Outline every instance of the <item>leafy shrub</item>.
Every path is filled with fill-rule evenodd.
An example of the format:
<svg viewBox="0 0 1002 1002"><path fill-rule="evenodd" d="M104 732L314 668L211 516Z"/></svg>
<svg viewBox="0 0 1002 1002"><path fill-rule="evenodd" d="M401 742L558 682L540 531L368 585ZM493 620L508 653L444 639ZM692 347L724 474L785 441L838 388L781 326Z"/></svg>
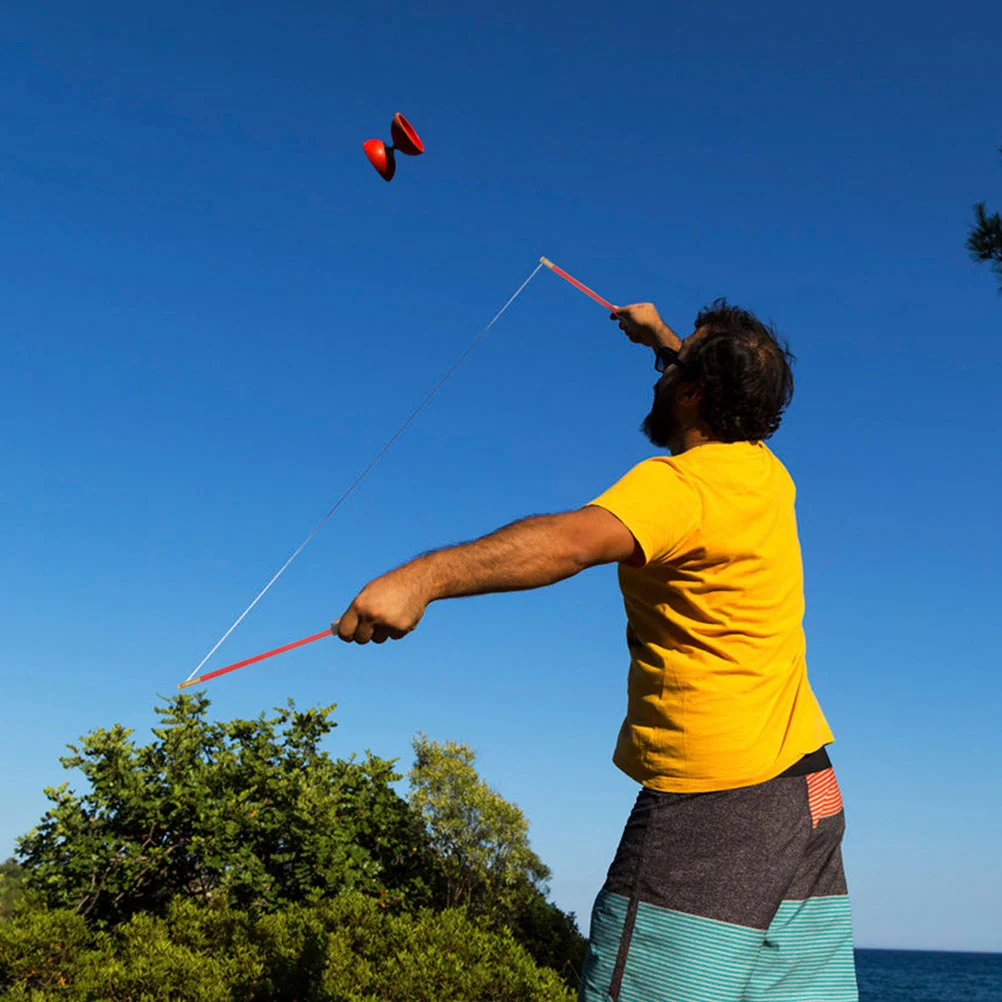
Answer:
<svg viewBox="0 0 1002 1002"><path fill-rule="evenodd" d="M0 919L10 913L16 903L23 895L23 884L24 870L15 859L10 859L0 864Z"/></svg>
<svg viewBox="0 0 1002 1002"><path fill-rule="evenodd" d="M53 804L36 827L19 841L20 864L13 860L0 869L0 992L3 999L123 1002L246 1000L250 1002L393 1002L564 999L577 981L585 945L573 919L547 900L548 869L530 847L526 817L485 783L474 770L475 753L467 746L416 738L409 803L394 792L394 763L368 754L364 761L332 759L319 745L335 726L330 706L299 712L291 703L271 718L210 722L206 697L181 695L157 710L162 722L149 745L137 745L123 725L89 732L61 763L84 774L88 792L78 795L65 784L45 791Z"/></svg>
<svg viewBox="0 0 1002 1002"><path fill-rule="evenodd" d="M346 892L329 901L312 901L254 917L246 912L180 898L171 903L164 917L140 913L112 931L92 931L78 914L23 905L0 928L0 997L11 1002L266 1002L571 1002L572 994L552 970L538 967L509 933L494 930L459 909L395 913L359 892Z"/></svg>
<svg viewBox="0 0 1002 1002"><path fill-rule="evenodd" d="M391 762L368 755L364 762L335 760L319 749L320 740L336 726L330 719L334 706L299 712L291 705L273 717L220 723L207 720L208 698L179 696L157 711L164 723L149 746L136 746L122 725L88 733L61 763L82 772L91 789L81 797L64 785L44 791L53 804L37 827L19 841L18 851L25 867L25 884L53 908L71 907L99 927L114 925L141 911L163 914L168 902L180 894L208 901L225 900L238 907L267 910L305 899L312 891L330 895L353 888L394 901L405 896L416 905L432 903L440 871L421 820L390 785L399 778Z"/></svg>

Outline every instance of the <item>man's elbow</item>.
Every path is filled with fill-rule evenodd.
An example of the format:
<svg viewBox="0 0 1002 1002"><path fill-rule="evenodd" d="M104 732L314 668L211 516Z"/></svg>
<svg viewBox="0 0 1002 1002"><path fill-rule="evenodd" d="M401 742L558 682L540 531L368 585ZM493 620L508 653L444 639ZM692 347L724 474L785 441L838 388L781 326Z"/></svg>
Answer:
<svg viewBox="0 0 1002 1002"><path fill-rule="evenodd" d="M615 515L605 509L595 506L588 506L572 513L566 527L571 558L578 570L602 564L622 562L643 564L642 550L630 531Z"/></svg>

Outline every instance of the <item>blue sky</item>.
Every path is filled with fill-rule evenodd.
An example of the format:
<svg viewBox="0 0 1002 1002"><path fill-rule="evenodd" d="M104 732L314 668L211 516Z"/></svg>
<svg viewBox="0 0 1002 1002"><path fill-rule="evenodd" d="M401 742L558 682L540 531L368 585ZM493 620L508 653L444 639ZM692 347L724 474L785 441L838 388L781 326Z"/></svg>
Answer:
<svg viewBox="0 0 1002 1002"><path fill-rule="evenodd" d="M460 3L8 5L0 14L0 283L0 440L3 579L0 855L39 818L65 742L119 720L147 736L157 694L169 695L544 253L616 303L652 298L679 330L720 294L775 321L798 355L796 399L773 445L795 476L806 569L810 674L838 738L832 752L848 806L846 857L860 946L1002 950L997 756L1002 535L998 518L1002 299L989 272L968 261L963 244L975 200L1002 208L997 72L998 4L846 4L515 3L495 12ZM324 642L210 684L218 716L254 715L293 696L300 705L339 702L331 752L408 757L412 733L473 744L483 776L528 814L536 850L553 869L553 899L586 921L636 790L609 762L625 703L626 649L614 568L599 569L544 591L436 604L406 642L359 648ZM626 342L594 303L542 272L433 403L211 662L212 668L324 628L369 578L421 550L478 535L522 515L580 506L651 450L637 431L655 379L648 354ZM362 140L386 136L394 111L409 116L428 148L385 185L363 159Z"/></svg>

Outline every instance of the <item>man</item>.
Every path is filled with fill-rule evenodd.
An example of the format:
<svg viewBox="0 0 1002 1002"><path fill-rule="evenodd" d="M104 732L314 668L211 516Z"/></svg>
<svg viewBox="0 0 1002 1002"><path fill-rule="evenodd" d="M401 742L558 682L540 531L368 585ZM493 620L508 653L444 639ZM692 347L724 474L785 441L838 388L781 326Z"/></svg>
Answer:
<svg viewBox="0 0 1002 1002"><path fill-rule="evenodd" d="M792 395L791 355L753 314L718 302L698 315L693 333L682 343L650 304L634 304L612 315L632 341L653 348L660 377L643 429L654 446L669 450L637 465L605 493L580 510L522 520L478 540L429 553L367 584L336 625L340 638L361 643L399 639L417 626L429 602L448 597L545 586L598 564L617 562L628 622L628 708L614 755L614 763L642 786L593 912L588 956L580 987L581 1002L809 1002L849 1002L857 999L848 900L840 853L844 822L840 793L824 747L834 739L806 678L803 581L791 476L763 442L775 432Z"/></svg>

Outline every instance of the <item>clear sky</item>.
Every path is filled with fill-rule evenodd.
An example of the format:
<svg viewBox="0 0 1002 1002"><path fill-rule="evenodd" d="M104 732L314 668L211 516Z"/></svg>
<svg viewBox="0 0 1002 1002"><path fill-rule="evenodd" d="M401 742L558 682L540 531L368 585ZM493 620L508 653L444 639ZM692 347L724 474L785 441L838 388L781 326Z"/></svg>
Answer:
<svg viewBox="0 0 1002 1002"><path fill-rule="evenodd" d="M774 321L798 355L796 399L773 445L795 476L806 570L810 675L839 740L832 751L848 807L846 855L859 945L1002 950L998 732L1002 709L998 428L1002 419L1002 302L990 272L969 262L963 245L975 200L1002 209L998 59L1002 9L996 2L696 3L429 3L39 3L0 10L0 434L2 547L0 855L43 813L42 786L63 781L56 757L82 732L122 720L147 740L157 694L169 695L544 253L616 303L652 299L682 332L702 305L722 294ZM414 732L473 744L483 776L529 815L535 848L553 870L553 899L586 921L636 791L609 761L625 704L624 617L613 568L597 569L548 590L435 605L405 642L360 648L324 642L210 684L219 717L257 714L293 696L300 705L339 702L330 751L408 758ZM478 535L522 515L580 506L651 451L638 431L655 377L648 353L629 344L594 304L548 272L539 275L428 409L214 658L211 668L325 628L369 578L421 550ZM412 120L428 148L385 185L362 156L362 140L383 137L396 110Z"/></svg>

